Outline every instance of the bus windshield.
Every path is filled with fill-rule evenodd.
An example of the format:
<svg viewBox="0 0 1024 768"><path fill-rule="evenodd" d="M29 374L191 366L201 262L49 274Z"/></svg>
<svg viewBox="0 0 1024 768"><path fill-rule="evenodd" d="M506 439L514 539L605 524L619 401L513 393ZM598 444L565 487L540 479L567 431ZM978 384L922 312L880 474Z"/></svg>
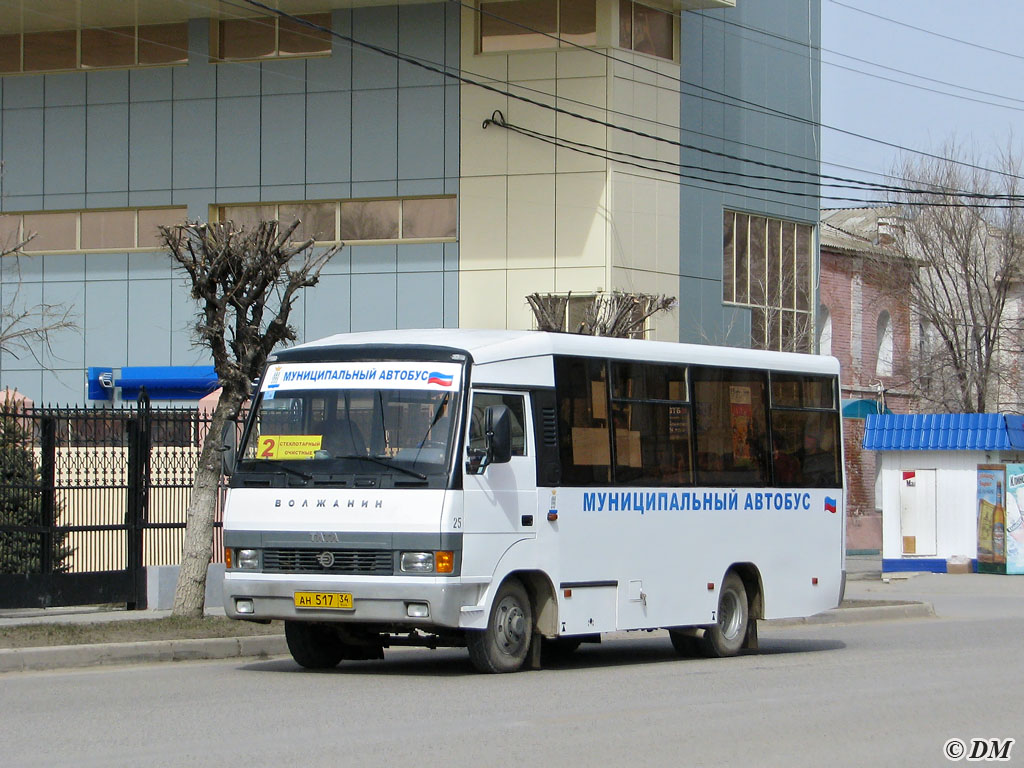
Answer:
<svg viewBox="0 0 1024 768"><path fill-rule="evenodd" d="M400 473L426 480L429 475L445 474L449 468L459 396L459 366L441 363L425 364L328 363L272 366L264 380L241 455L242 470L259 470L263 462L302 462L301 471L306 474L352 472L364 475Z"/></svg>

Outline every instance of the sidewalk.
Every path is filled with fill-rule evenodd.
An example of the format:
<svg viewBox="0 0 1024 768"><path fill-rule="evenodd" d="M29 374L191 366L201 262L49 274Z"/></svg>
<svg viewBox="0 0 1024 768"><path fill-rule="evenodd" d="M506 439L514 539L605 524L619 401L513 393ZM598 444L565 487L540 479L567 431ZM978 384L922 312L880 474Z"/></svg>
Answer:
<svg viewBox="0 0 1024 768"><path fill-rule="evenodd" d="M784 626L798 624L827 624L942 616L991 617L997 605L1005 613L1008 605L1019 604L1024 615L1024 578L991 575L899 574L882 580L880 555L847 557L848 579L844 606L806 619L767 622L768 626ZM257 636L162 640L156 641L0 649L0 673L6 672L162 661L265 657L288 654L283 634ZM9 627L46 624L94 624L106 622L164 618L171 614L166 610L127 611L106 606L8 610L0 611L0 632ZM207 610L208 616L225 616L222 608Z"/></svg>

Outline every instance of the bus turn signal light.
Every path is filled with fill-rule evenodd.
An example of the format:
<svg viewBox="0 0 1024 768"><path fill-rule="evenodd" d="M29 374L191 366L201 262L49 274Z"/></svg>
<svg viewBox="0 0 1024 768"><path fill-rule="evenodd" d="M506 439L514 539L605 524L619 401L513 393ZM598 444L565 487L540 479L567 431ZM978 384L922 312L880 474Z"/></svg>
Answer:
<svg viewBox="0 0 1024 768"><path fill-rule="evenodd" d="M435 551L435 573L452 573L454 569L454 555L453 551Z"/></svg>

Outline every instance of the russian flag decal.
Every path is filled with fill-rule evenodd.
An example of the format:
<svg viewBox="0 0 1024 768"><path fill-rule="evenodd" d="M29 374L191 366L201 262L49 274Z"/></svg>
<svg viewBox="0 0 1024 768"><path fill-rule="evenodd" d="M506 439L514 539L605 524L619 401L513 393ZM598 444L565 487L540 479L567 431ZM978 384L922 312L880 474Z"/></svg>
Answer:
<svg viewBox="0 0 1024 768"><path fill-rule="evenodd" d="M450 387L453 382L453 376L437 372L430 372L428 375L428 384L433 384L445 387Z"/></svg>
<svg viewBox="0 0 1024 768"><path fill-rule="evenodd" d="M837 502L835 498L825 496L825 510L833 514L837 512Z"/></svg>

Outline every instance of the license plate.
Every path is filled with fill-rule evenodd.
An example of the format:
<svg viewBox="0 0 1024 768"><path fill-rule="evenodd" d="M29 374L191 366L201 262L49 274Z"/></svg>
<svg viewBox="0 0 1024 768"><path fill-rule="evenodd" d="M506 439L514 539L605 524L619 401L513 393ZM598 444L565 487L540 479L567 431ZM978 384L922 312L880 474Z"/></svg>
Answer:
<svg viewBox="0 0 1024 768"><path fill-rule="evenodd" d="M308 608L331 609L350 610L354 609L352 594L346 593L295 592L294 597L294 605L298 608Z"/></svg>

